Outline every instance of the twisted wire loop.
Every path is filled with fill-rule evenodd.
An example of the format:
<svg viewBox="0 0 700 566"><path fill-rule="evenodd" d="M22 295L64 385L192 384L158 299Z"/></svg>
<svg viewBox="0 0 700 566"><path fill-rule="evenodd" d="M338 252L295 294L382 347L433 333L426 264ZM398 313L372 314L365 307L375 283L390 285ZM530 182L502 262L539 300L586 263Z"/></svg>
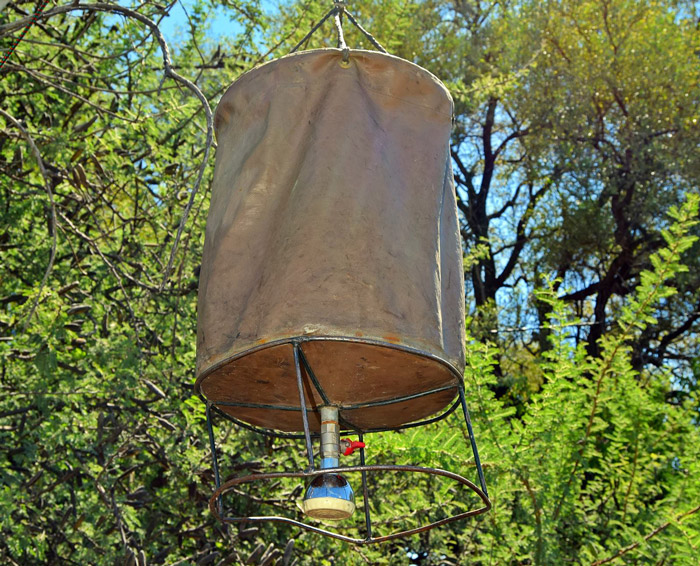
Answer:
<svg viewBox="0 0 700 566"><path fill-rule="evenodd" d="M350 50L345 41L342 25L342 19L343 15L347 16L348 20L361 32L378 51L386 54L387 50L381 45L371 33L366 30L348 10L344 1L335 1L333 7L323 16L319 22L315 24L302 40L295 45L289 52L294 53L300 49L311 37L329 18L333 17L334 22L338 38L337 47L343 51L343 62L348 63Z"/></svg>
<svg viewBox="0 0 700 566"><path fill-rule="evenodd" d="M336 12L334 16L334 22L338 37L337 47L342 50L342 61L347 64L349 61L349 49L345 41L342 25L342 17L345 10L345 6L344 2L335 2Z"/></svg>

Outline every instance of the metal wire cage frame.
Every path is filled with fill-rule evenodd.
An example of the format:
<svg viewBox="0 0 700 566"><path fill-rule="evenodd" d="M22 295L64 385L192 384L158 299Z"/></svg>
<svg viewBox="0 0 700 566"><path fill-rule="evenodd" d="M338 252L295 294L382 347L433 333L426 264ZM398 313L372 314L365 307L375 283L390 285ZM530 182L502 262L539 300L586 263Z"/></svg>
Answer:
<svg viewBox="0 0 700 566"><path fill-rule="evenodd" d="M445 411L434 417L392 428L360 430L341 419L344 434L358 435L360 442L367 433L406 429L424 425L442 420L461 407L468 433L478 477L479 485L455 473L435 468L406 465L366 465L365 448L360 448L360 466L351 466L332 468L319 468L315 467L312 437L319 435L310 432L302 373L302 363L313 386L325 402L327 397L303 353L302 344L312 339L300 337L292 340L296 375L304 432L300 434L275 431L254 426L243 422L222 411L217 405L236 406L236 403L218 403L210 401L200 394L206 405L206 419L211 451L216 489L209 501L210 510L216 519L226 524L275 522L284 523L329 537L359 545L379 543L408 536L433 529L433 528L487 512L492 506L488 493L469 414L466 403L462 377L452 368L457 380L458 399ZM272 481L284 478L310 479L326 473L345 473L361 472L363 505L365 518L365 538L357 538L312 525L292 518L281 516L229 516L224 513L223 497L239 485L259 481ZM480 498L483 506L437 520L425 525L377 537L373 536L372 522L367 479L370 472L394 472L415 473L445 477L465 486ZM304 439L309 466L304 470L295 472L272 472L252 474L233 478L222 485L213 426L213 412L241 427L265 435L274 437ZM402 401L398 399L388 403ZM431 357L427 352L422 354Z"/></svg>

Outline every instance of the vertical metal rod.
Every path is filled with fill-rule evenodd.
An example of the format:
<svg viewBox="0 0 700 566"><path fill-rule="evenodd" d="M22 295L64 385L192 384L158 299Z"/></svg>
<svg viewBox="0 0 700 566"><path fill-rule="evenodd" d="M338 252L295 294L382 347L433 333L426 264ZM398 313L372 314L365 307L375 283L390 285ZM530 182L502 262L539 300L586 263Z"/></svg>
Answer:
<svg viewBox="0 0 700 566"><path fill-rule="evenodd" d="M368 491L367 482L367 474L364 470L361 472L362 476L362 482L364 506L365 519L367 535L366 540L372 540L372 531L371 520ZM360 461L362 466L365 466L365 449L360 447ZM363 434L359 432L358 436L360 442L363 442Z"/></svg>
<svg viewBox="0 0 700 566"><path fill-rule="evenodd" d="M315 388L321 397L325 405L331 405L331 403L312 369L300 344L298 349L300 360L304 367L310 379Z"/></svg>
<svg viewBox="0 0 700 566"><path fill-rule="evenodd" d="M305 396L303 388L302 374L300 365L299 346L298 342L293 342L293 349L295 366L302 416L307 454L310 470L314 470L314 462L313 449L308 420Z"/></svg>
<svg viewBox="0 0 700 566"><path fill-rule="evenodd" d="M206 402L206 416L209 440L212 457L216 488L219 489L221 485L216 447L215 442L211 414L211 402ZM220 495L217 501L219 513L221 516L223 513L223 509L222 498Z"/></svg>
<svg viewBox="0 0 700 566"><path fill-rule="evenodd" d="M488 493L479 455L468 410L467 408L463 386L460 385L459 392L460 399L467 427L472 449L474 456L481 489L488 498Z"/></svg>
<svg viewBox="0 0 700 566"><path fill-rule="evenodd" d="M307 373L314 387L321 397L324 404L327 405L331 405L331 402L326 394L312 369L300 343L299 350L300 361ZM340 424L348 430L357 430L357 428L339 415L338 418Z"/></svg>

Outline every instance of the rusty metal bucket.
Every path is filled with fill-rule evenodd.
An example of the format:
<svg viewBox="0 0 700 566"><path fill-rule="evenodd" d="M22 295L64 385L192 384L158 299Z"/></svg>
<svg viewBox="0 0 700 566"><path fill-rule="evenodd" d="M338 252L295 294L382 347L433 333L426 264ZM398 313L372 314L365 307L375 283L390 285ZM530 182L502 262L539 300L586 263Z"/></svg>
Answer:
<svg viewBox="0 0 700 566"><path fill-rule="evenodd" d="M215 123L218 147L200 278L197 353L197 390L216 408L239 421L279 431L303 431L295 358L298 352L310 429L319 431L319 406L339 405L341 422L348 428L360 431L394 428L428 416L446 407L457 395L464 367L464 281L449 146L453 102L444 86L429 72L405 60L377 52L355 51L348 65L338 49L301 52L268 63L240 77L224 94L216 111Z"/></svg>

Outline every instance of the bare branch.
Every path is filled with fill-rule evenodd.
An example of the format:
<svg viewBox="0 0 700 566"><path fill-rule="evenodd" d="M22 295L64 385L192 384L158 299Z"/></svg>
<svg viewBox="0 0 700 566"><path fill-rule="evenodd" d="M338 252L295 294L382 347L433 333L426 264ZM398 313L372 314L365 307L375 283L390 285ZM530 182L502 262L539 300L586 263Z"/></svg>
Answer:
<svg viewBox="0 0 700 566"><path fill-rule="evenodd" d="M604 564L609 563L640 546L644 542L649 540L673 524L679 522L692 515L700 511L700 505L675 517L670 521L666 522L649 533L641 540L621 549L613 555L607 558L593 562L590 566L600 566Z"/></svg>

